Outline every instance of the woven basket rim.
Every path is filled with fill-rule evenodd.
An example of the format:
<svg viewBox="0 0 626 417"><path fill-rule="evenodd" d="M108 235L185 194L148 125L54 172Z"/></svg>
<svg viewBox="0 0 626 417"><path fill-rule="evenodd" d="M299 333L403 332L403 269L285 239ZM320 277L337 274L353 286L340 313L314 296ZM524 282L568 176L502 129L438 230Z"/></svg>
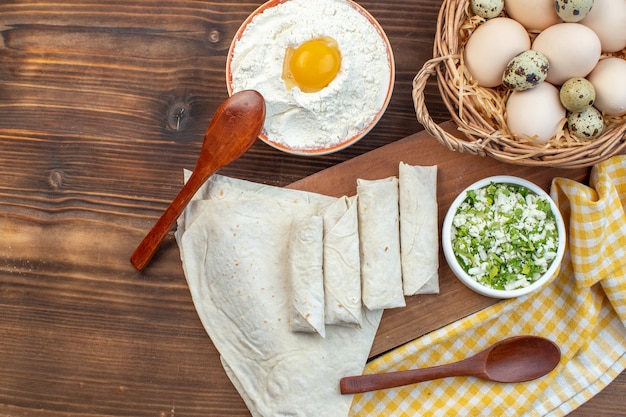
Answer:
<svg viewBox="0 0 626 417"><path fill-rule="evenodd" d="M580 142L572 146L562 147L539 145L517 141L500 126L496 126L459 94L459 79L464 76L458 72L461 59L461 27L468 19L469 0L444 0L439 12L433 49L433 58L427 61L413 79L412 95L417 119L431 135L452 150L490 157L513 164L572 168L591 166L623 151L626 147L626 121L609 127L598 138ZM440 95L458 129L459 135L454 135L444 130L430 118L425 101L424 91L431 76L435 76ZM473 87L462 85L466 95ZM503 121L505 115L499 115Z"/></svg>

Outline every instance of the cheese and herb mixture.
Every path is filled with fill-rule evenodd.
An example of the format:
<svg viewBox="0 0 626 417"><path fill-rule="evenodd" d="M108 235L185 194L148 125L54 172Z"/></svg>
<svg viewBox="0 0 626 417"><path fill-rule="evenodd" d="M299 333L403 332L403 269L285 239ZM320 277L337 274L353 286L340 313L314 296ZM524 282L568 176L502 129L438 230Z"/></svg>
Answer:
<svg viewBox="0 0 626 417"><path fill-rule="evenodd" d="M548 269L556 255L558 244L558 234L556 221L549 202L523 186L497 183L492 183L480 189L467 191L467 196L456 212L451 231L453 249L462 268L476 281L488 287L503 290L511 290L528 286L541 277Z"/></svg>

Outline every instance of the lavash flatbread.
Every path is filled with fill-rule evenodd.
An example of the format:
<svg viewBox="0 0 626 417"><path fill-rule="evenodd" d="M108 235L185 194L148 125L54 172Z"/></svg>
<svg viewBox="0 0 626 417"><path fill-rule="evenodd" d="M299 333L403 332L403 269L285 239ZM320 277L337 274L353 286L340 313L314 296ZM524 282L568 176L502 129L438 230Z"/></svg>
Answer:
<svg viewBox="0 0 626 417"><path fill-rule="evenodd" d="M334 325L359 326L362 318L360 255L358 231L358 216L356 198L341 197L337 199L334 203L326 207L322 213L324 228L324 240L323 259L325 306L325 324Z"/></svg>
<svg viewBox="0 0 626 417"><path fill-rule="evenodd" d="M401 262L404 294L408 296L419 294L432 294L439 293L439 280L438 276L439 256L437 190L437 166L412 166L401 162L399 166L400 212L400 232Z"/></svg>
<svg viewBox="0 0 626 417"><path fill-rule="evenodd" d="M197 192L192 199L192 201L213 199L216 200L230 200L247 199L254 196L265 198L274 198L301 204L315 204L321 209L336 202L336 198L316 193L278 187L230 177L217 174L213 174ZM185 183L189 178L192 171L183 170ZM183 215L187 217L191 210L189 206L184 211ZM183 229L185 219L183 219Z"/></svg>
<svg viewBox="0 0 626 417"><path fill-rule="evenodd" d="M358 214L361 258L362 290L362 299L365 306L372 310L401 307L405 306L401 271L399 217L399 202L398 177L389 177L381 180L371 180L357 179Z"/></svg>
<svg viewBox="0 0 626 417"><path fill-rule="evenodd" d="M209 336L220 353L224 368L254 417L311 416L346 417L353 397L339 394L340 377L362 373L383 310L372 311L364 309L360 327L327 326L325 339L314 333L297 333L290 331L288 321L291 298L289 285L289 240L285 236L297 220L316 215L329 200L324 196L295 194L286 189L287 198L281 198L279 190L263 191L251 184L240 184L241 180L229 181L225 188L220 179L207 185L179 219L176 236L180 249L185 274L196 310ZM220 198L207 199L216 183L222 184L213 189Z"/></svg>

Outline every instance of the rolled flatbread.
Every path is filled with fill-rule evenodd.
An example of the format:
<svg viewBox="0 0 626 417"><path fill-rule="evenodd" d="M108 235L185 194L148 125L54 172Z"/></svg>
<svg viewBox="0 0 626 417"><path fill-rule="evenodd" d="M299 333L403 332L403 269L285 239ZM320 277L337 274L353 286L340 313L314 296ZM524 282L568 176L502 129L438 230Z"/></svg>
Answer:
<svg viewBox="0 0 626 417"><path fill-rule="evenodd" d="M320 336L325 337L324 290L323 257L323 225L321 216L311 216L295 221L291 232L288 258L289 268L289 278L291 289L290 330L297 332L317 332Z"/></svg>
<svg viewBox="0 0 626 417"><path fill-rule="evenodd" d="M404 294L408 296L419 294L432 294L439 293L439 280L438 276L439 258L437 188L437 166L412 166L401 162L399 168L400 212L400 240L403 284Z"/></svg>
<svg viewBox="0 0 626 417"><path fill-rule="evenodd" d="M401 271L398 191L398 177L389 177L381 180L357 180L358 213L361 257L362 291L362 299L365 306L371 310L401 307L405 306Z"/></svg>
<svg viewBox="0 0 626 417"><path fill-rule="evenodd" d="M359 249L358 218L356 198L341 197L323 211L324 237L323 261L324 277L325 311L325 323L331 325L360 326L362 317L360 254Z"/></svg>

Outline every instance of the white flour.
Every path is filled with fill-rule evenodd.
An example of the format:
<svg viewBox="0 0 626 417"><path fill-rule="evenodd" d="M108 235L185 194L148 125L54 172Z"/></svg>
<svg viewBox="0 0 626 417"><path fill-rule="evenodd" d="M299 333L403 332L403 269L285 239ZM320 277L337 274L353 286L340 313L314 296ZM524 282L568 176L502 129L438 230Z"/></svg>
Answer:
<svg viewBox="0 0 626 417"><path fill-rule="evenodd" d="M263 132L272 143L298 151L334 147L344 142L372 123L378 111L384 106L391 75L391 66L384 41L377 29L346 0L290 0L266 10L252 19L233 49L231 67L233 92L251 88L261 93L266 100L266 120ZM325 88L315 93L303 93L297 86L288 91L281 79L285 52L289 46L296 47L306 41L321 36L330 36L336 40L342 55L341 68L335 79Z"/></svg>

